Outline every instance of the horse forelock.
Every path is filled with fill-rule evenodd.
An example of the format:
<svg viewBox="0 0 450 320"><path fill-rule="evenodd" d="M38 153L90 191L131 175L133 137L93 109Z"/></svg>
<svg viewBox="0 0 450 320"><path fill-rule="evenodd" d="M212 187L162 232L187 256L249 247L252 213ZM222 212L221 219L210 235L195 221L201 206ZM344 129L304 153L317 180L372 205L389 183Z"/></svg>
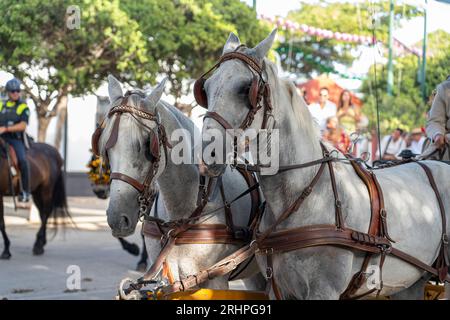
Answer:
<svg viewBox="0 0 450 320"><path fill-rule="evenodd" d="M144 144L148 136L145 132L131 115L127 113L120 114L121 119L120 122L119 135L119 139L122 134L120 130L127 127L126 137L131 141L137 141L140 145ZM117 114L105 119L105 127L101 135L99 142L99 150L102 156L105 156L105 146L111 134L115 120L118 115ZM134 89L128 97L127 105L131 107L139 109L142 101L145 97L145 91L138 89ZM124 97L116 100L111 106L111 108L118 106L123 102ZM141 121L147 121L146 119Z"/></svg>

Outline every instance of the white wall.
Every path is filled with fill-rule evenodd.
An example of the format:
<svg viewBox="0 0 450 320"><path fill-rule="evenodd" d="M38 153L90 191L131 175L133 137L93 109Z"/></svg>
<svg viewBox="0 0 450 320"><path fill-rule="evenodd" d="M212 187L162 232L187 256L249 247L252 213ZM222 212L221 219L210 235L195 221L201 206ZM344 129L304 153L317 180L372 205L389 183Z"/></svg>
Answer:
<svg viewBox="0 0 450 320"><path fill-rule="evenodd" d="M95 118L97 102L97 97L94 95L89 95L79 98L69 97L68 106L68 159L67 168L69 172L87 172L86 166L91 157L90 149L91 145L91 136L95 129ZM37 116L34 105L32 101L27 101L30 108L30 118L27 133L36 139L38 126L37 121ZM206 111L200 107L195 107L192 112L192 120L200 129L202 125L202 116ZM47 133L46 142L53 145L55 136L57 119L53 118L50 123ZM10 74L0 71L0 85L4 86L7 81L13 77ZM96 92L97 95L108 96L107 86L105 82ZM190 103L195 99L190 95L182 98L182 102ZM174 102L173 97L164 95L162 99L170 103ZM60 152L63 156L63 142Z"/></svg>

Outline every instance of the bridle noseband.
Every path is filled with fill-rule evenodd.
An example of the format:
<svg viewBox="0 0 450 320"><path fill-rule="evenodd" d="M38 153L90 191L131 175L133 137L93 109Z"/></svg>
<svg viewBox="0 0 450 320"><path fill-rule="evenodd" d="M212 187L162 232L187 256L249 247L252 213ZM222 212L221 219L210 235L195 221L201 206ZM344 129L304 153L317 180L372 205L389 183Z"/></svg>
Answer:
<svg viewBox="0 0 450 320"><path fill-rule="evenodd" d="M120 180L130 185L138 191L139 195L137 200L139 204L139 217L144 217L148 214L149 206L152 204L157 192L151 187L154 179L159 169L161 154L160 149L161 145L164 149L166 164L168 155L167 148L172 148L168 140L164 126L161 124L157 115L144 110L144 103L142 99L140 102L140 107L138 108L128 105L128 99L133 94L138 94L142 97L142 93L135 91L127 91L120 104L112 108L109 112L107 116L93 134L92 139L92 150L95 155L100 156L99 147L99 140L106 124L106 120L116 116L111 133L105 145L105 159L108 164L109 162L107 151L117 143L119 132L119 126L122 113L128 113L137 121L139 125L147 129L150 134L150 153L152 158L151 165L145 177L143 183L126 174L118 172L112 172L110 176L110 183L113 180ZM156 123L156 132L150 127L143 123L141 119L153 121Z"/></svg>

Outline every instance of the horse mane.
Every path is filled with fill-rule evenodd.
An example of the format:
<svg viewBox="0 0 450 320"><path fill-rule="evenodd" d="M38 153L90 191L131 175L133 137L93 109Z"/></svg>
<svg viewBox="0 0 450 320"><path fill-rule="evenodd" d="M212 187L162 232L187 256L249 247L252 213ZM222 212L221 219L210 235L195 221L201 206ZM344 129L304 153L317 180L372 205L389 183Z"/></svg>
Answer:
<svg viewBox="0 0 450 320"><path fill-rule="evenodd" d="M141 145L145 143L145 141L148 137L145 132L137 124L135 119L131 115L127 113L123 113L121 116L121 124L126 124L129 129L128 135L130 135L130 141L137 141ZM108 119L106 115L105 120L106 124L99 141L99 151L102 156L105 156L105 145L107 140L111 135L112 130L115 117ZM127 104L132 107L139 109L141 101L146 95L145 91L140 89L133 89L131 95L128 96L128 100ZM108 111L112 109L112 108L121 104L124 98L122 97L113 102ZM136 144L136 148L138 147Z"/></svg>
<svg viewBox="0 0 450 320"><path fill-rule="evenodd" d="M199 134L199 131L192 120L184 114L177 108L174 106L163 100L159 100L161 101L159 103L163 105L167 110L169 112L173 115L180 124L180 126L184 129L188 130L191 134L192 138L194 133L194 132Z"/></svg>
<svg viewBox="0 0 450 320"><path fill-rule="evenodd" d="M266 58L264 59L265 69L268 75L268 81L271 88L273 107L276 108L276 101L280 101L282 97L278 95L285 94L290 103L290 107L294 115L298 127L302 130L301 134L306 137L307 141L320 141L320 132L319 128L308 109L307 105L303 98L299 95L296 87L291 80L279 78L277 72L277 66ZM278 112L284 112L281 108Z"/></svg>

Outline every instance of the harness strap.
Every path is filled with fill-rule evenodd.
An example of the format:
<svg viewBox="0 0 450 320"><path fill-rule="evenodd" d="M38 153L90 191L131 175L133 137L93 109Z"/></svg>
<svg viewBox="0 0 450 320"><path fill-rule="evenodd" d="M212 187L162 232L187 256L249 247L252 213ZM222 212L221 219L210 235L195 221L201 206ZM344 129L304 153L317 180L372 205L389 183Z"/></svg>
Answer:
<svg viewBox="0 0 450 320"><path fill-rule="evenodd" d="M325 162L335 161L340 160L336 158L328 155L323 157L322 158L307 162L299 164L298 164L279 166L278 172L282 172L297 169L309 167L316 165L321 164ZM255 164L256 165L245 164L239 163L241 164L232 165L237 169L245 170L247 171L256 173L261 172L261 169L266 167L270 167L269 165Z"/></svg>
<svg viewBox="0 0 450 320"><path fill-rule="evenodd" d="M382 191L377 181L374 173L365 169L361 164L355 161L351 161L351 164L359 177L367 187L369 195L371 207L371 217L369 226L368 235L373 236L382 236L384 232L380 232L380 216L383 215L386 219L386 211L384 208L384 199L382 195ZM373 254L374 253L367 252L364 258L360 271L353 276L348 286L341 295L339 299L358 299L375 291L375 289L354 297L354 295L362 286L366 279L366 271ZM381 268L379 272L382 272Z"/></svg>
<svg viewBox="0 0 450 320"><path fill-rule="evenodd" d="M384 205L384 198L382 189L374 172L372 170L370 173L374 184L378 193L380 208L379 213L380 223L379 228L379 232L380 236L387 238L390 242L395 243L395 242L389 235L387 225L387 212Z"/></svg>
<svg viewBox="0 0 450 320"><path fill-rule="evenodd" d="M111 172L110 179L111 181L115 179L123 181L129 184L134 187L137 191L141 193L144 191L145 187L144 185L135 179L125 174L117 172L113 172L112 174Z"/></svg>
<svg viewBox="0 0 450 320"><path fill-rule="evenodd" d="M138 285L143 286L146 282L151 281L158 275L161 270L162 266L168 255L172 249L174 247L175 243L174 239L169 237L167 240L160 253L151 267L142 277L137 280Z"/></svg>
<svg viewBox="0 0 450 320"><path fill-rule="evenodd" d="M219 262L207 269L199 271L199 272L184 279L176 282L172 285L166 286L161 289L163 295L167 295L172 293L184 291L197 287L204 282L217 277L222 276L232 271L240 264L253 256L255 252L255 248L250 245L246 245L238 250L232 254L219 261Z"/></svg>
<svg viewBox="0 0 450 320"><path fill-rule="evenodd" d="M262 204L261 197L259 191L259 184L255 175L248 172L244 170L237 168L238 172L242 175L246 182L249 187L245 192L244 196L250 193L251 199L251 213L248 222L249 229L253 229L253 226L255 226L256 220L261 213L260 208L261 202Z"/></svg>
<svg viewBox="0 0 450 320"><path fill-rule="evenodd" d="M233 127L229 124L230 123L217 113L215 112L208 111L204 116L204 119L209 118L211 118L218 122L224 129L229 130L233 129Z"/></svg>
<svg viewBox="0 0 450 320"><path fill-rule="evenodd" d="M378 254L383 251L434 275L438 276L439 271L435 268L400 250L392 247L390 241L383 237L373 236L348 228L341 230L337 230L335 225L316 225L314 226L307 226L274 232L262 243L258 244L258 254L265 254L266 252L275 253L283 253L304 248L317 246L332 245L344 247L361 251L373 254ZM450 282L450 275L446 275L445 281Z"/></svg>
<svg viewBox="0 0 450 320"><path fill-rule="evenodd" d="M191 224L188 229L183 232L178 234L175 239L175 245L192 244L242 244L248 241L245 239L240 239L235 237L234 233L231 233L225 224ZM160 224L156 221L149 221L145 220L143 226L143 232L145 236L156 239L161 239L170 232L170 237L175 229Z"/></svg>
<svg viewBox="0 0 450 320"><path fill-rule="evenodd" d="M224 209L226 225L230 229L233 234L235 234L236 230L233 220L231 209L231 205L227 202L225 192L223 185L222 176L218 177L219 188L222 200L224 204Z"/></svg>
<svg viewBox="0 0 450 320"><path fill-rule="evenodd" d="M278 225L289 217L293 213L298 210L298 209L306 198L310 195L314 187L317 183L321 176L324 170L325 166L325 162L322 162L321 166L311 182L302 192L300 196L279 216L275 223L270 226L266 231L256 238L259 246L275 229Z"/></svg>
<svg viewBox="0 0 450 320"><path fill-rule="evenodd" d="M441 215L442 227L441 246L439 255L436 261L436 267L439 271L439 281L443 282L448 273L449 266L448 247L448 237L446 231L447 226L445 208L437 186L434 178L431 171L427 165L420 162L416 162L421 166L425 172L432 188L436 196L439 206Z"/></svg>
<svg viewBox="0 0 450 320"><path fill-rule="evenodd" d="M278 300L282 300L282 296L278 286L276 283L274 276L273 263L272 253L268 253L266 256L266 265L267 263L266 270L266 279L268 280L267 285L265 290L266 296L270 295L271 288L273 291L276 299Z"/></svg>
<svg viewBox="0 0 450 320"><path fill-rule="evenodd" d="M335 176L332 162L328 160L327 165L328 165L331 182L334 197L335 203L335 220L336 228L339 229L343 229L344 227L344 221L342 215L342 203L341 203L337 189L336 179ZM326 148L322 142L321 146L325 156L329 156L328 150Z"/></svg>

